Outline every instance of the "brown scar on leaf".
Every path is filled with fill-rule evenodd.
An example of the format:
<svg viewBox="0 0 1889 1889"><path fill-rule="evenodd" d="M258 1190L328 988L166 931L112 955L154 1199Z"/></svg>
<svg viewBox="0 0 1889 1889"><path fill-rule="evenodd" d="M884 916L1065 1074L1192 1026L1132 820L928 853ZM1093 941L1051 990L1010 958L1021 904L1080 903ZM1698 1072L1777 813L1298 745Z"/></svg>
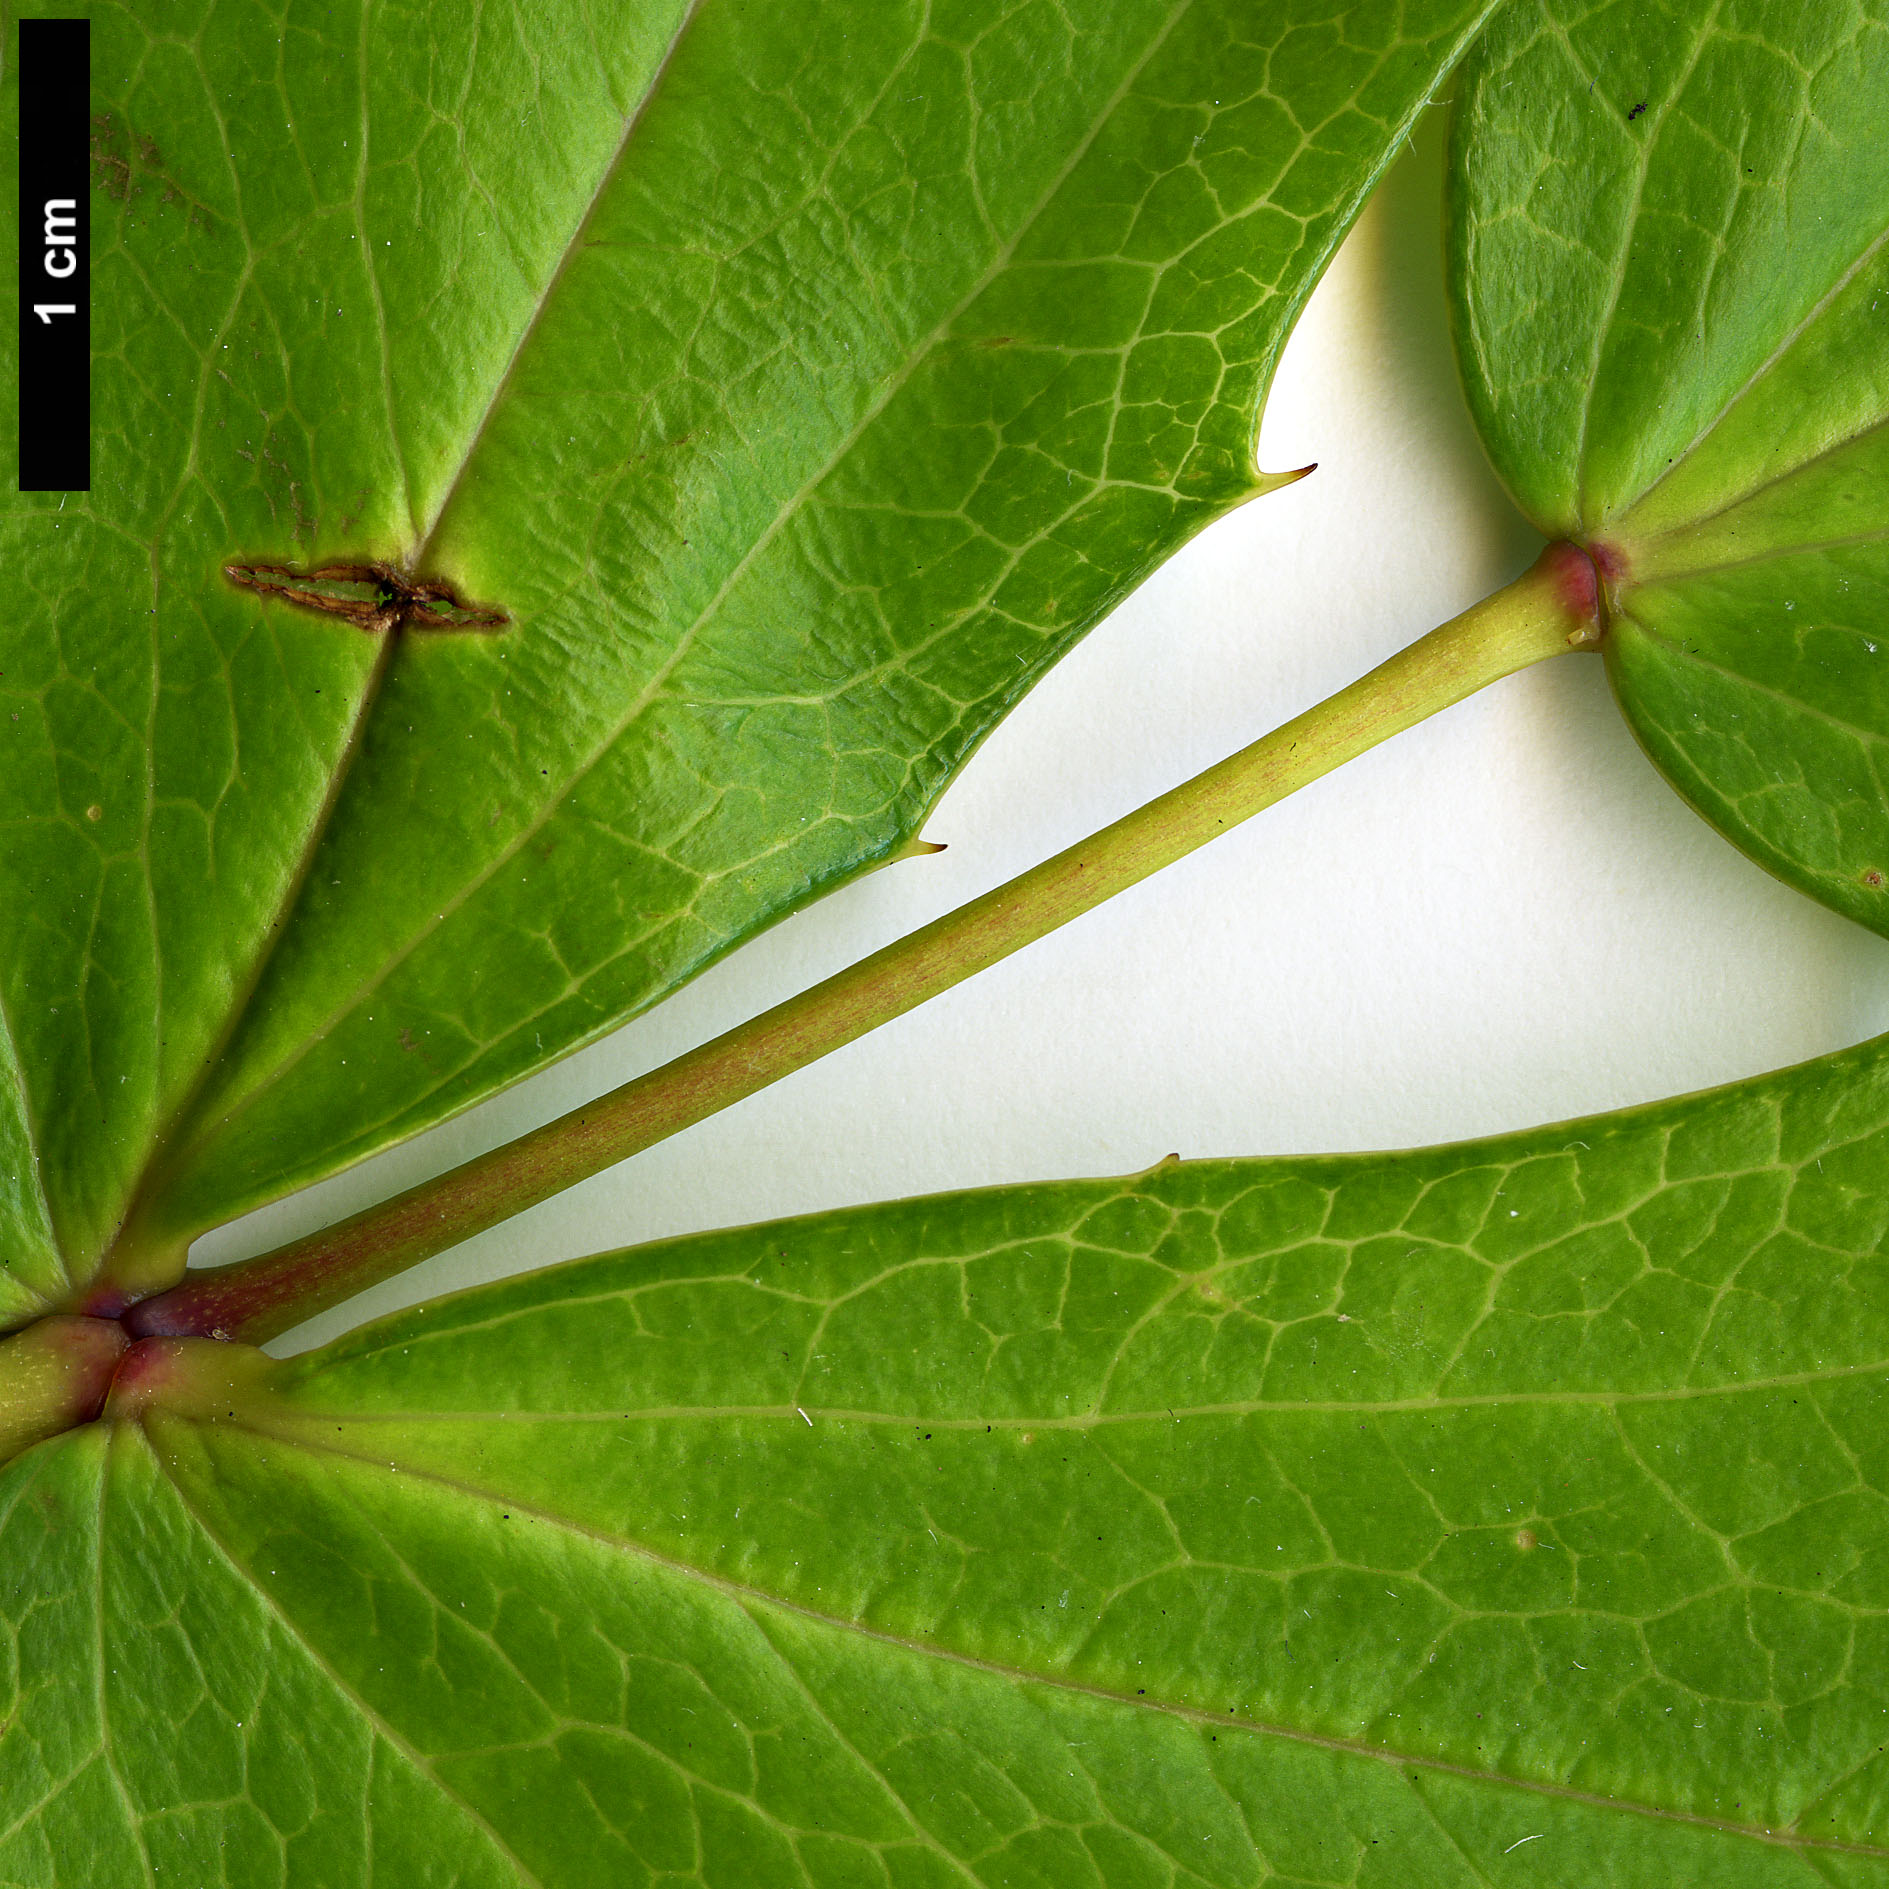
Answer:
<svg viewBox="0 0 1889 1889"><path fill-rule="evenodd" d="M128 200L131 192L131 167L119 148L111 113L96 115L91 121L94 128L90 141L90 154L99 185L115 200L122 203Z"/></svg>
<svg viewBox="0 0 1889 1889"><path fill-rule="evenodd" d="M146 182L154 181L161 186L159 201L165 207L182 205L189 225L196 228L209 228L212 212L165 171L162 154L154 138L139 132L126 133L109 111L92 116L89 145L95 183L116 202L128 206L144 194Z"/></svg>
<svg viewBox="0 0 1889 1889"><path fill-rule="evenodd" d="M413 578L384 563L334 564L305 572L270 564L227 564L223 574L239 586L321 614L339 617L369 634L383 634L405 628L428 631L493 631L508 625L511 618L499 608L462 602L451 586L437 580Z"/></svg>

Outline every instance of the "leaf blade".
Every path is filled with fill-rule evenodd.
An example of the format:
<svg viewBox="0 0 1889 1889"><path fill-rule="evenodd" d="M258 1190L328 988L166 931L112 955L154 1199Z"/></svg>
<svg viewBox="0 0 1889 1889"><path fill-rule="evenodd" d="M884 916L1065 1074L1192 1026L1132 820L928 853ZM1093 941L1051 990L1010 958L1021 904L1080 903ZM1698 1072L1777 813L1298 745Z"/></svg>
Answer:
<svg viewBox="0 0 1889 1889"><path fill-rule="evenodd" d="M562 15L436 49L370 39L358 15L283 57L315 188L255 206L225 183L217 214L261 250L242 291L276 315L326 273L347 284L314 328L299 314L285 373L313 432L248 434L259 492L280 522L245 532L239 558L300 564L320 555L438 558L457 589L514 617L500 638L411 637L374 683L365 651L266 602L215 599L233 629L348 658L347 709L373 698L354 746L322 675L289 679L296 703L322 688L328 745L269 818L321 838L318 850L244 869L246 919L166 896L227 939L212 995L179 989L188 1020L110 1138L118 1165L87 1177L70 1239L82 1274L138 1193L124 1255L163 1269L190 1233L455 1110L620 1020L790 908L895 851L986 730L1063 648L1183 537L1262 485L1250 462L1256 405L1291 316L1416 107L1485 9L1483 0L1430 0L1254 23L1222 3L1147 3L1069 27L1054 9L941 15L928 39L902 10L820 11L835 56L812 60L805 31L719 7L641 11L593 61ZM565 125L556 187L517 183L531 168L490 129L468 182L452 174L427 248L403 255L416 170L475 82L497 90L538 61L542 116ZM203 352L201 454L284 396L257 371L226 395L202 315L183 309L178 353ZM226 165L195 82L166 101L205 172ZM348 61L351 86L316 113L298 61L319 51ZM150 1011L126 1002L111 1057L128 1065ZM362 503L336 499L349 459L373 451ZM35 1094L75 1052L66 1041L30 1061ZM820 471L865 421L875 443L820 482ZM119 237L140 267L154 237L131 215ZM956 435L917 471L910 440ZM356 438L337 430L342 388L354 389ZM807 154L808 123L831 127L833 152ZM155 478L141 503L161 519L171 489ZM705 609L722 629L678 654ZM31 875L44 886L77 869L49 857ZM177 161L184 201L212 193ZM345 765L332 814L315 788ZM463 335L468 359L448 372L440 351ZM358 344L345 326L353 308L375 314ZM244 58L236 25L210 60ZM143 177L135 137L113 161ZM156 109L127 77L137 120Z"/></svg>
<svg viewBox="0 0 1889 1889"><path fill-rule="evenodd" d="M1723 1090L1585 1121L1414 1154L1169 1164L1139 1176L950 1196L669 1242L496 1283L398 1314L271 1370L267 1391L154 1404L144 1422L167 1474L268 1605L547 1882L589 1881L582 1857L718 1880L825 1881L829 1839L996 1876L1135 1883L1177 1844L1244 1829L1239 1867L1201 1880L1372 1879L1366 1825L1397 1830L1399 1881L1496 1881L1538 1834L1571 1879L1781 1881L1889 1874L1879 1736L1889 1476L1881 1165L1889 1145L1889 1067L1880 1042ZM744 1734L708 1785L648 1769L653 1747L681 1766L708 1702L802 1757L771 1773ZM707 1830L698 1784L747 1805L692 1865L651 1848ZM984 1781L938 1810L930 1754L960 1753ZM653 1677L677 1657L702 1697ZM1291 1792L1325 1793L1299 1821Z"/></svg>
<svg viewBox="0 0 1889 1889"><path fill-rule="evenodd" d="M1376 1843L1395 1848L1400 1882L1468 1884L1531 1835L1554 1833L1576 1857L1625 1861L1629 1869L1723 1867L1736 1884L1807 1881L1800 1858L1737 1833L1633 1814L1590 1792L1533 1793L1494 1776L1394 1761L1365 1741L1285 1737L1225 1717L1039 1679L852 1629L808 1609L735 1593L656 1562L635 1568L588 1535L541 1558L522 1546L551 1519L479 1503L426 1484L352 1461L327 1490L312 1453L260 1471L258 1442L227 1429L199 1434L204 1461L168 1429L161 1440L197 1501L220 1503L219 1532L243 1509L241 1562L334 1658L396 1726L432 1735L437 1771L495 1824L537 1882L632 1881L666 1866L705 1883L843 1881L846 1853L877 1853L892 1879L1139 1882L1163 1862L1185 1881L1348 1880L1344 1863ZM453 1695L368 1673L392 1648L359 1632L366 1616L334 1601L375 1568L384 1598L402 1570L417 1602L437 1612L433 1654ZM629 1666L633 1705L621 1721L615 1684L583 1686L567 1654L545 1669L542 1649L560 1631ZM718 1711L779 1741L779 1757L702 1737L701 1720ZM544 1724L570 1724L552 1759L525 1760L513 1718ZM319 1565L286 1566L284 1517L304 1545L321 1525ZM664 1790L646 1757L653 1752L697 1788ZM464 1622L490 1649L478 1659L456 1646L449 1627ZM532 1597L532 1621L506 1617L505 1590Z"/></svg>
<svg viewBox="0 0 1889 1889"><path fill-rule="evenodd" d="M1477 1143L1405 1154L1166 1164L1144 1175L948 1196L668 1242L499 1282L385 1318L239 1388L205 1340L129 1372L145 1412L29 1452L0 1474L0 1547L22 1571L33 1478L113 1452L106 1658L138 1673L110 1749L154 1831L217 1790L182 1769L231 1763L226 1723L180 1759L172 1729L182 1661L229 1718L252 1716L243 1687L288 1659L356 1727L380 1725L416 1830L489 1828L517 1881L907 1881L1520 1882L1547 1863L1569 1879L1760 1885L1889 1877L1879 1732L1889 1599L1889 1334L1883 1312L1889 1065L1880 1042L1716 1092ZM84 1596L100 1507L91 1481L60 1590ZM56 1653L0 1661L29 1698ZM7 1602L8 1646L46 1612L27 1593ZM5 1700L11 1748L37 1721Z"/></svg>
<svg viewBox="0 0 1889 1889"><path fill-rule="evenodd" d="M1871 129L1889 92L1889 22L1874 5L1808 14L1772 5L1674 4L1633 15L1546 0L1506 14L1469 66L1457 123L1451 194L1453 289L1466 385L1487 450L1536 523L1591 540L1614 593L1609 670L1626 717L1657 766L1719 831L1788 882L1879 931L1889 923L1877 858L1889 848L1881 788L1859 757L1882 728L1868 638L1845 635L1889 602L1883 547L1889 504L1882 445L1889 349L1878 311L1889 277L1889 176ZM1835 672L1863 730L1831 729L1819 711ZM1610 180L1591 206L1565 200L1595 174Z"/></svg>

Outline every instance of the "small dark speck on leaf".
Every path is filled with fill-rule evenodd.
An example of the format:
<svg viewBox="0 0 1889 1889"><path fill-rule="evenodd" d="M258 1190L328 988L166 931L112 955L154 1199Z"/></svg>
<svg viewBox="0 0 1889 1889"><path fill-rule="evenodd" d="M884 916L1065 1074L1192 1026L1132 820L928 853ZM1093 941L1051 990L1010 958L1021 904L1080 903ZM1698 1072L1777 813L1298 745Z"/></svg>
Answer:
<svg viewBox="0 0 1889 1889"><path fill-rule="evenodd" d="M1627 114L1628 122L1633 121L1648 110L1648 102L1643 100L1634 105Z"/></svg>
<svg viewBox="0 0 1889 1889"><path fill-rule="evenodd" d="M1864 871L1861 876L1862 883L1872 889L1880 889L1884 883L1884 873L1879 869L1871 868Z"/></svg>

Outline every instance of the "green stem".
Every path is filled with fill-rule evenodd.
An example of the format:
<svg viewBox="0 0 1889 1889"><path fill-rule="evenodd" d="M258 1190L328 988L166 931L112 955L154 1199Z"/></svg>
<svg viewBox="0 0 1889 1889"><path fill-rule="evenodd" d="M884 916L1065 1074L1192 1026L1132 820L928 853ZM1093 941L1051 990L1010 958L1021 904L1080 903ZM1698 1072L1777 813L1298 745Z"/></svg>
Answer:
<svg viewBox="0 0 1889 1889"><path fill-rule="evenodd" d="M1512 672L1601 639L1593 565L1575 546L1556 545L1520 579L1423 638L1336 695L1200 775L1000 887L701 1047L548 1124L338 1224L256 1258L201 1273L126 1312L123 1323L135 1335L207 1335L258 1343L708 1117L914 1008L1078 916L1380 742Z"/></svg>

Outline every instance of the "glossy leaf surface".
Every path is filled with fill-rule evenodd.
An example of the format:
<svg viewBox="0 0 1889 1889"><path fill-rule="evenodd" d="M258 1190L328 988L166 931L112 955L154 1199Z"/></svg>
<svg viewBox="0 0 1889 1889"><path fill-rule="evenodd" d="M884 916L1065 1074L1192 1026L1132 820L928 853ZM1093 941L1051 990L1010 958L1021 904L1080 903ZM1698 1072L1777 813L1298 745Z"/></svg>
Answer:
<svg viewBox="0 0 1889 1889"><path fill-rule="evenodd" d="M403 1313L230 1387L226 1345L157 1352L143 1414L39 1446L0 1474L0 1561L7 1569L0 1877L61 1884L80 1828L96 1884L194 1877L217 1857L229 1883L1176 1884L1856 1884L1889 1882L1888 1278L1889 1063L1883 1042L1733 1089L1571 1125L1412 1155L1171 1164L1138 1177L939 1198L674 1242L552 1269Z"/></svg>
<svg viewBox="0 0 1889 1889"><path fill-rule="evenodd" d="M1502 14L1466 69L1456 131L1450 240L1460 356L1472 408L1497 469L1541 529L1599 545L1616 579L1609 663L1618 697L1639 739L1675 786L1732 840L1791 883L1882 932L1889 919L1889 432L1889 11L1877 0L1806 6L1791 0L1664 0L1633 6L1578 0L1520 0Z"/></svg>
<svg viewBox="0 0 1889 1889"><path fill-rule="evenodd" d="M344 4L301 12L168 0L95 13L95 490L9 500L0 529L9 592L0 645L0 971L6 1322L98 1272L149 1284L175 1274L183 1238L432 1122L616 1023L796 905L896 851L976 742L1076 636L1193 530L1266 486L1251 457L1258 407L1288 324L1408 121L1475 24L1487 0L1248 5L1233 0L748 6L725 0L479 7ZM410 569L510 618L502 632L374 635L225 579L222 568L379 563Z"/></svg>

